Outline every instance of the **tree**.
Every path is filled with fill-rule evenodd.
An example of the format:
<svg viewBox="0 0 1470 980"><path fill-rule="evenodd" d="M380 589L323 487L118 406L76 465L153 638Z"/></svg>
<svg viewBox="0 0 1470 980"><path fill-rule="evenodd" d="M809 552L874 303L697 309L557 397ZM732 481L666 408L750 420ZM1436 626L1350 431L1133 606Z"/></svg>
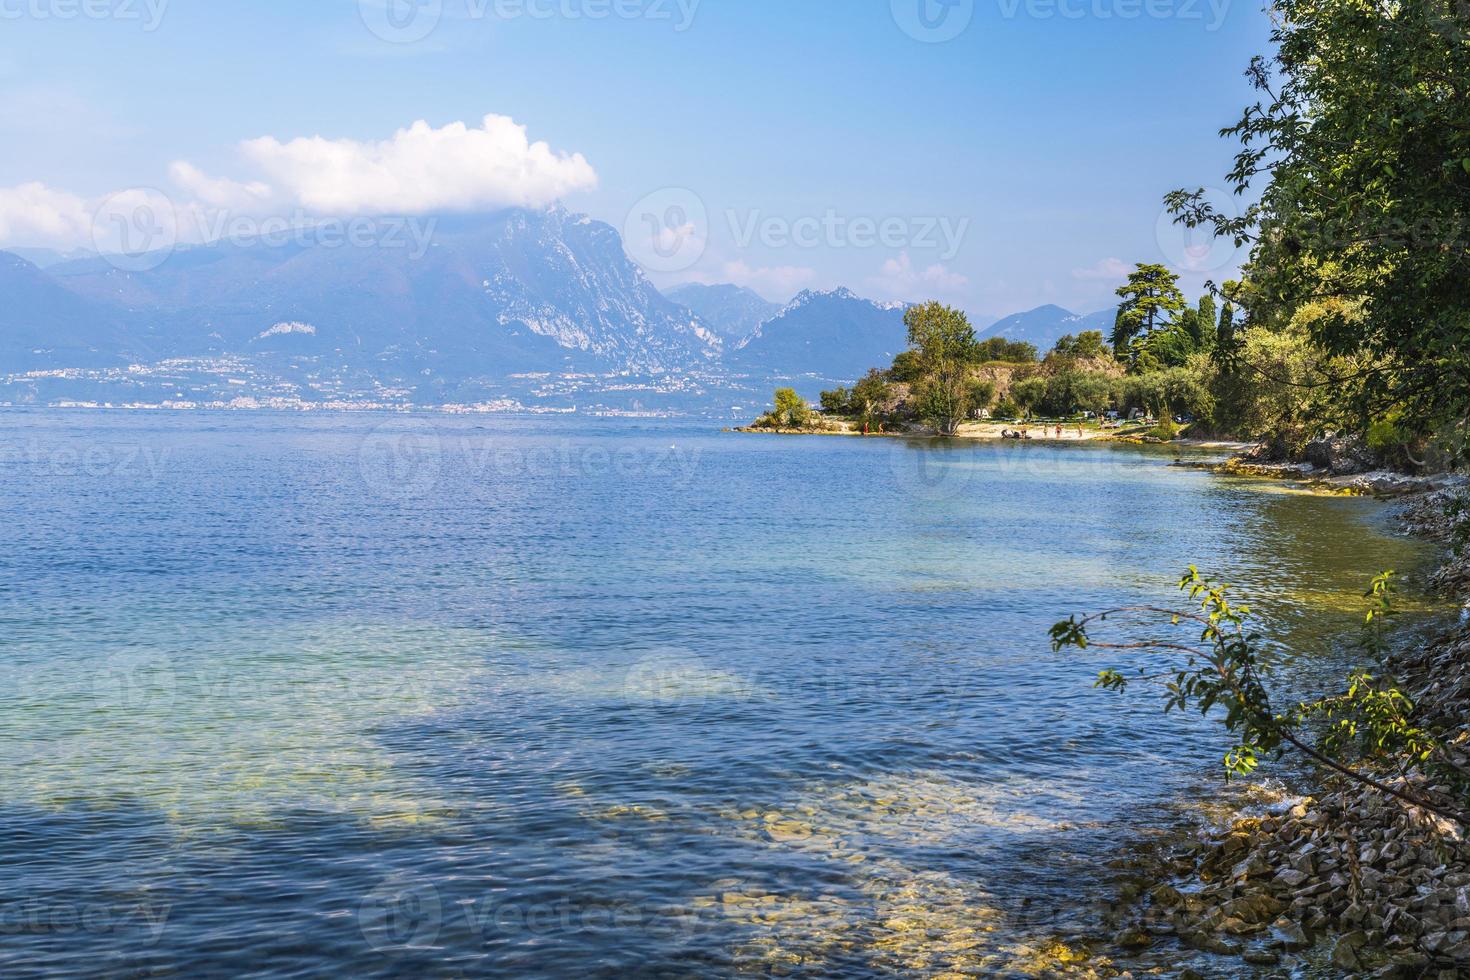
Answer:
<svg viewBox="0 0 1470 980"><path fill-rule="evenodd" d="M1029 342L1009 340L1003 337L992 337L977 343L976 361L981 362L1035 363L1038 359L1038 349Z"/></svg>
<svg viewBox="0 0 1470 980"><path fill-rule="evenodd" d="M917 403L921 417L932 424L941 435L953 435L972 410L971 366L977 360L977 345L973 329L962 312L935 301L910 308L904 316L910 348L916 353L921 376L916 385Z"/></svg>
<svg viewBox="0 0 1470 980"><path fill-rule="evenodd" d="M1207 293L1201 296L1196 313L1197 331L1194 336L1197 351L1208 351L1213 349L1216 340L1218 315L1216 300L1212 294Z"/></svg>
<svg viewBox="0 0 1470 980"><path fill-rule="evenodd" d="M900 352L895 358L888 375L894 382L912 385L920 380L923 372L923 366L919 352L915 350L907 350Z"/></svg>
<svg viewBox="0 0 1470 980"><path fill-rule="evenodd" d="M780 388L775 391L774 400L775 408L771 416L778 426L783 427L799 428L806 425L810 417L810 408L793 388Z"/></svg>
<svg viewBox="0 0 1470 980"><path fill-rule="evenodd" d="M1085 410L1099 416L1103 415L1112 404L1115 397L1116 384L1113 378L1100 372L1078 372L1070 386L1070 397L1072 408ZM1102 335L1098 333L1099 340Z"/></svg>
<svg viewBox="0 0 1470 980"><path fill-rule="evenodd" d="M1214 350L1228 352L1233 348L1235 333L1235 306L1227 299L1221 307L1214 346Z"/></svg>
<svg viewBox="0 0 1470 980"><path fill-rule="evenodd" d="M1272 683L1289 658L1267 644L1249 627L1250 609L1234 602L1229 586L1210 582L1192 566L1180 581L1180 590L1189 598L1186 608L1171 610L1145 606L1124 607L1057 623L1051 630L1053 649L1109 650L1136 656L1147 653L1163 656L1165 663L1100 671L1095 687L1121 693L1140 685L1158 684L1166 695L1164 712L1197 710L1204 715L1215 714L1237 742L1224 758L1227 778L1254 774L1263 758L1294 749L1342 777L1470 828L1470 815L1456 802L1427 798L1398 778L1379 779L1364 768L1397 775L1420 766L1451 786L1462 781L1464 773L1448 761L1442 746L1457 734L1424 727L1414 716L1414 703L1394 685L1363 670L1353 671L1343 694L1283 707L1272 693ZM1363 653L1376 661L1386 655L1383 622L1393 612L1394 574L1391 570L1375 578L1366 596L1370 602L1365 622ZM1093 634L1120 622L1134 628L1118 640L1098 640Z"/></svg>
<svg viewBox="0 0 1470 980"><path fill-rule="evenodd" d="M1023 413L1029 417L1031 411L1040 405L1046 400L1048 392L1048 382L1045 377L1034 376L1019 381L1012 385L1010 392L1010 399L1020 407Z"/></svg>
<svg viewBox="0 0 1470 980"><path fill-rule="evenodd" d="M986 379L972 379L970 383L970 394L969 399L971 415L978 415L990 405L994 399L996 391L996 386L994 382Z"/></svg>
<svg viewBox="0 0 1470 980"><path fill-rule="evenodd" d="M1160 366L1173 367L1181 366L1200 348L1197 338L1202 331L1199 325L1197 312L1192 309L1185 309L1176 323L1136 341L1140 349L1150 355ZM1142 370L1148 362L1140 362L1136 355L1133 359L1136 368Z"/></svg>
<svg viewBox="0 0 1470 980"><path fill-rule="evenodd" d="M1280 327L1305 304L1324 299L1354 301L1309 326L1311 339L1329 354L1359 359L1363 383L1352 397L1357 422L1398 413L1413 431L1427 432L1470 412L1470 250L1466 243L1470 217L1470 20L1462 0L1417 0L1411 3L1364 4L1330 0L1277 0L1272 4L1274 57L1254 59L1247 75L1263 96L1222 134L1241 142L1229 180L1237 194L1260 191L1260 202L1238 216L1222 214L1198 191L1175 191L1165 198L1178 221L1251 245L1249 297L1230 296L1245 308L1250 325ZM1322 381L1329 387L1341 386L1341 378Z"/></svg>
<svg viewBox="0 0 1470 980"><path fill-rule="evenodd" d="M874 369L854 385L849 398L850 412L865 429L869 428L879 421L881 406L891 397L888 383L880 372Z"/></svg>
<svg viewBox="0 0 1470 980"><path fill-rule="evenodd" d="M1085 331L1078 335L1067 335L1058 340L1052 352L1061 357L1081 359L1090 359L1103 358L1109 354L1101 331Z"/></svg>
<svg viewBox="0 0 1470 980"><path fill-rule="evenodd" d="M1183 310L1186 304L1177 286L1178 277L1162 265L1139 263L1126 284L1117 290L1117 294L1123 301L1119 307L1111 340L1116 354L1121 360L1131 354L1133 341L1141 336L1145 338L1170 321L1170 316Z"/></svg>
<svg viewBox="0 0 1470 980"><path fill-rule="evenodd" d="M1332 357L1314 342L1304 321L1315 307L1305 307L1304 315L1278 332L1264 327L1250 327L1234 338L1236 370L1221 370L1214 383L1215 415L1219 426L1247 437L1269 439L1279 453L1289 454L1299 449L1325 426L1337 427L1347 422L1343 414L1353 396L1344 386L1323 385L1324 379L1345 377L1358 373L1352 360Z"/></svg>
<svg viewBox="0 0 1470 980"><path fill-rule="evenodd" d="M851 405L851 395L847 388L840 387L830 391L824 391L820 393L820 404L823 412L835 415L844 415L849 413Z"/></svg>

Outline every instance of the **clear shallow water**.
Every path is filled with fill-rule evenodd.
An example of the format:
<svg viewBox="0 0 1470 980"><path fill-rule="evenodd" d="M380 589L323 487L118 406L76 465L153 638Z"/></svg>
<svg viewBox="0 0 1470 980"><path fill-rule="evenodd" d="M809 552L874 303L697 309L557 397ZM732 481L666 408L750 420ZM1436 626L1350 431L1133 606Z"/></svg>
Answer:
<svg viewBox="0 0 1470 980"><path fill-rule="evenodd" d="M719 434L702 424L463 418L4 412L0 426L0 975L132 973L405 976L864 974L1023 970L1039 936L1087 929L1106 888L1098 869L1159 804L1195 785L1221 745L1212 728L1089 688L1103 661L1049 652L1046 628L1068 614L1137 600L1164 601L1190 561L1240 585L1283 643L1337 665L1321 637L1358 619L1364 583L1378 570L1415 564L1417 548L1386 533L1377 503L1312 496L1172 466L1173 455L1117 447L935 446L884 440L786 439Z"/></svg>

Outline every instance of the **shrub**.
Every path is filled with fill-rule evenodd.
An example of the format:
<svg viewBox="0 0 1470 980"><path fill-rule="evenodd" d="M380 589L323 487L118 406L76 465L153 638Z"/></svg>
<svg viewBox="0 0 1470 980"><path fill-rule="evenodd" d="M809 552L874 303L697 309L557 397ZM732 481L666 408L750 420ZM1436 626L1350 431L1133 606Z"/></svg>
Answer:
<svg viewBox="0 0 1470 980"><path fill-rule="evenodd" d="M1178 437L1180 432L1179 426L1170 417L1164 416L1148 435L1164 441L1172 441Z"/></svg>
<svg viewBox="0 0 1470 980"><path fill-rule="evenodd" d="M811 411L806 402L791 388L776 389L774 397L775 409L767 418L776 427L802 428L809 422Z"/></svg>
<svg viewBox="0 0 1470 980"><path fill-rule="evenodd" d="M1391 457L1398 453L1410 440L1393 419L1384 419L1372 423L1367 430L1366 441L1369 448L1381 456Z"/></svg>

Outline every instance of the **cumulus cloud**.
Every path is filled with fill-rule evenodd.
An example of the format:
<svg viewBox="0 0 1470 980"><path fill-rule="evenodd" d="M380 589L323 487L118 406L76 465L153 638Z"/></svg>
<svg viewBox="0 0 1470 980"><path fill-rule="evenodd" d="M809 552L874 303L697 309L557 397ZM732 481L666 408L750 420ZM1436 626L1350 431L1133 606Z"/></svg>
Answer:
<svg viewBox="0 0 1470 980"><path fill-rule="evenodd" d="M86 200L74 194L53 189L38 181L11 188L0 188L0 244L5 244L68 248L84 243L90 238L92 226L92 209Z"/></svg>
<svg viewBox="0 0 1470 980"><path fill-rule="evenodd" d="M934 295L947 296L964 291L969 284L969 279L940 263L933 264L921 270L915 267L909 254L905 250L897 258L886 261L878 275L867 280L869 287L883 294L883 298L905 300L912 300Z"/></svg>
<svg viewBox="0 0 1470 980"><path fill-rule="evenodd" d="M210 177L189 162L177 161L170 166L170 179L193 202L207 207L252 213L271 202L275 192L270 186L260 181L244 183L225 178Z"/></svg>
<svg viewBox="0 0 1470 980"><path fill-rule="evenodd" d="M1082 269L1073 269L1072 274L1074 279L1093 281L1114 281L1126 278L1133 269L1120 259L1110 257L1100 261L1093 266Z"/></svg>
<svg viewBox="0 0 1470 980"><path fill-rule="evenodd" d="M436 129L421 121L381 141L331 140L319 136L286 141L266 136L241 143L241 156L254 173L242 178L209 175L186 159L169 166L171 193L134 189L91 199L37 182L0 189L0 246L130 248L128 241L207 241L223 227L220 218L288 217L293 221L378 215L410 216L434 212L545 206L570 193L596 187L597 174L582 155L556 152L546 142L531 142L524 127L505 116L487 115L477 127L458 122Z"/></svg>
<svg viewBox="0 0 1470 980"><path fill-rule="evenodd" d="M365 142L348 139L298 138L285 143L268 136L242 143L242 154L295 203L312 211L337 215L372 213L419 214L434 211L465 211L513 206L529 207L544 206L569 193L596 187L596 172L581 154L557 153L545 142L530 142L525 127L504 116L490 114L475 128L458 121L438 129L421 120L384 141Z"/></svg>

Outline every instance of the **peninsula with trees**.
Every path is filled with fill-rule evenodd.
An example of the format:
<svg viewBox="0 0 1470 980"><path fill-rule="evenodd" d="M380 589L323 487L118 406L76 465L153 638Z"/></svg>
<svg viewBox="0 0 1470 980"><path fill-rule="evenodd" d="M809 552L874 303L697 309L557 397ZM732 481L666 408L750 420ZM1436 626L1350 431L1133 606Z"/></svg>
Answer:
<svg viewBox="0 0 1470 980"><path fill-rule="evenodd" d="M1033 425L1048 423L1036 436L1043 439L1061 422L1061 439L1127 436L1168 441L1185 432L1221 439L1260 428L1266 419L1299 413L1291 381L1274 386L1239 383L1223 354L1248 343L1260 347L1265 338L1237 330L1235 305L1208 292L1191 304L1178 288L1178 277L1163 265L1141 264L1117 290L1120 302L1112 335L1090 330L1061 338L1050 351L1041 352L1029 343L996 337L980 341L964 313L936 301L910 307L904 316L909 346L885 368L876 367L854 385L823 392L818 406L810 406L791 389L778 390L773 409L751 428L766 431L994 437L1030 435Z"/></svg>
<svg viewBox="0 0 1470 980"><path fill-rule="evenodd" d="M788 431L899 431L953 438L986 419L1019 423L1042 416L1101 426L1098 417L1151 415L1155 439L1208 435L1254 442L1257 458L1319 460L1330 469L1381 465L1421 475L1427 488L1398 513L1403 528L1443 544L1444 563L1420 585L1464 607L1470 596L1470 144L1470 18L1463 4L1438 0L1386 5L1320 0L1277 0L1271 5L1273 54L1254 59L1246 73L1259 95L1221 135L1240 144L1226 183L1247 205L1239 216L1219 213L1202 190L1173 190L1164 200L1177 222L1250 248L1242 274L1190 302L1171 269L1140 262L1121 286L1113 331L1066 337L1047 353L978 342L963 313L934 302L907 310L908 350L849 390L826 392L816 413L788 390L756 427ZM1163 942L1238 960L1218 975L1470 977L1470 628L1462 614L1433 634L1390 630L1397 577L1388 570L1367 584L1363 636L1322 639L1357 666L1345 676L1300 671L1297 649L1267 649L1231 588L1193 567L1180 579L1181 601L1077 613L1052 628L1053 649L1127 658L1150 653L1147 664L1100 671L1096 685L1109 691L1154 690L1167 711L1192 711L1219 721L1232 739L1222 767L1230 777L1249 777L1289 756L1299 763L1284 774L1307 792L1289 809L1237 813L1125 859L1140 875L1116 904L1110 952L1124 957ZM1113 959L1070 951L1055 975L1127 976Z"/></svg>

